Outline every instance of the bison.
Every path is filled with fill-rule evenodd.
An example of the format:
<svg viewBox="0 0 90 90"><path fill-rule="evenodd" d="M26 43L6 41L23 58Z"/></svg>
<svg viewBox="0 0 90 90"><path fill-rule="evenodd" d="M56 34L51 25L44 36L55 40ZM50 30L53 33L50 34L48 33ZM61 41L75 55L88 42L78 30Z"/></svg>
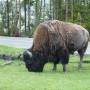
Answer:
<svg viewBox="0 0 90 90"><path fill-rule="evenodd" d="M68 64L69 60L69 58L70 54L74 54L75 51L77 51L80 57L79 68L81 68L84 54L87 48L89 36L89 34L87 30L81 26L76 24L65 22L57 20L49 20L51 21L46 21L39 24L36 29L34 34L34 38L32 47L27 50L23 53L23 56L26 67L29 70L27 71L38 72L42 72L43 70L44 65L48 62L53 62L54 64L54 65L53 69L56 70L56 65L59 63L61 63L63 67L63 70L65 73L66 69L66 65Z"/></svg>

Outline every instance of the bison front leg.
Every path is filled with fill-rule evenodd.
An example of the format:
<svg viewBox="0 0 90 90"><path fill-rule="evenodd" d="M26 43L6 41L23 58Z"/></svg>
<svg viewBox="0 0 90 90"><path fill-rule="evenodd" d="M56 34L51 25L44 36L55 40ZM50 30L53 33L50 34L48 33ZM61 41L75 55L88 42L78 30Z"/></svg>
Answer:
<svg viewBox="0 0 90 90"><path fill-rule="evenodd" d="M64 54L63 54L61 63L62 63L63 68L63 72L66 72L67 71L66 68L67 70L66 65L68 64L69 60L69 54L67 50L64 50Z"/></svg>
<svg viewBox="0 0 90 90"><path fill-rule="evenodd" d="M59 64L59 59L56 59L55 63L54 61L53 69L51 70L56 71L57 67L58 62Z"/></svg>
<svg viewBox="0 0 90 90"><path fill-rule="evenodd" d="M58 64L54 63L52 71L56 71L57 65Z"/></svg>
<svg viewBox="0 0 90 90"><path fill-rule="evenodd" d="M66 69L66 64L62 64L63 68L63 72L64 72L68 71Z"/></svg>

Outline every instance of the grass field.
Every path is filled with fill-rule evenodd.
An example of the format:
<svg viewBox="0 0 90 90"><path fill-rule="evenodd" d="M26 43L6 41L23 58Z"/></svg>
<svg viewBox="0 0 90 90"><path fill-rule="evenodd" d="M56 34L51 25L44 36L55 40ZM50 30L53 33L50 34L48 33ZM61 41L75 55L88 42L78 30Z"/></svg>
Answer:
<svg viewBox="0 0 90 90"><path fill-rule="evenodd" d="M18 60L12 61L14 62L10 65L2 66L1 65L5 63L5 61L1 60L0 61L0 90L90 90L90 63L83 63L83 68L80 70L77 69L78 64L79 60L79 57L75 55L70 57L70 63L69 63L67 68L68 68L67 74L62 72L62 68L61 64L59 64L56 72L53 72L52 69L53 64L51 64L49 63L45 65L44 69L45 70L41 73L28 72L24 65L23 61ZM15 53L13 54L20 53L24 50L23 49L19 49L7 47L5 46L0 46L0 53L6 53L10 54ZM89 61L90 61L90 55L86 55L84 59L84 60Z"/></svg>

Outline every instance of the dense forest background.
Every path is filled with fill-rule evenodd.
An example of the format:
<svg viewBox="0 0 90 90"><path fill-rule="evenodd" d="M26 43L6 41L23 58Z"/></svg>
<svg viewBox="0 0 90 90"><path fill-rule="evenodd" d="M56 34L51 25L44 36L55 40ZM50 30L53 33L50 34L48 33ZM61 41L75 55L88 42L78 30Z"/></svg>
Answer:
<svg viewBox="0 0 90 90"><path fill-rule="evenodd" d="M71 22L79 24L83 26L90 32L90 0L0 0L0 35L13 36L17 37L18 36L25 36L32 37L32 35L37 25L42 22L47 20L51 20L55 19L64 21L69 22Z"/></svg>

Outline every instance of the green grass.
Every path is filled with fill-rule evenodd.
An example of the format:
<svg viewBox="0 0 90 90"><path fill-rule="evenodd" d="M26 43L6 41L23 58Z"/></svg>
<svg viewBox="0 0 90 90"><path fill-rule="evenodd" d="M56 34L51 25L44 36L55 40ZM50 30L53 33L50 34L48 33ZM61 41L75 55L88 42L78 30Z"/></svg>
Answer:
<svg viewBox="0 0 90 90"><path fill-rule="evenodd" d="M79 57L74 55L70 57L70 62L67 67L68 70L67 73L63 73L62 70L62 68L61 64L59 64L56 72L53 72L52 69L53 64L48 63L48 64L45 65L44 69L45 70L41 73L28 72L24 65L23 61L18 60L14 61L13 62L11 65L4 66L0 66L0 90L90 90L90 63L83 63L83 68L80 70L77 69L78 64L79 60ZM12 52L15 53L23 51L23 49L14 49L14 47L12 51L12 47L11 49L9 46L7 52L12 53ZM6 48L8 47L3 47L5 48L2 47L4 46L0 47L0 51L2 48L4 54L5 52L6 54ZM90 62L90 55L86 55L84 59L85 60L89 60ZM0 60L0 65L3 65L1 64L6 63L2 60Z"/></svg>
<svg viewBox="0 0 90 90"><path fill-rule="evenodd" d="M0 45L0 54L16 54L24 52L23 51L23 49L17 48L15 48L7 46Z"/></svg>

